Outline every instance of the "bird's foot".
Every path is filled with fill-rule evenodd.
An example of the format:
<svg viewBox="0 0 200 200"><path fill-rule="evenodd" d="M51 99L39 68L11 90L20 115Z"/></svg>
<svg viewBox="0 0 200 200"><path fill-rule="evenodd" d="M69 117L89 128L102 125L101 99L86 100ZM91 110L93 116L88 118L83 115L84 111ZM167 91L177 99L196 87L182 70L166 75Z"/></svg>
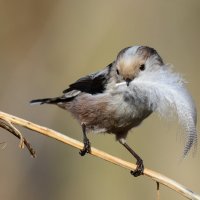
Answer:
<svg viewBox="0 0 200 200"><path fill-rule="evenodd" d="M143 161L144 160L140 159L138 160L137 160L136 164L137 166L135 170L130 172L132 176L133 175L135 177L137 177L141 175L143 175L144 169Z"/></svg>
<svg viewBox="0 0 200 200"><path fill-rule="evenodd" d="M87 138L85 138L83 142L84 144L84 146L82 150L81 149L79 153L82 157L83 156L87 153L90 153L91 149L91 145L89 139Z"/></svg>

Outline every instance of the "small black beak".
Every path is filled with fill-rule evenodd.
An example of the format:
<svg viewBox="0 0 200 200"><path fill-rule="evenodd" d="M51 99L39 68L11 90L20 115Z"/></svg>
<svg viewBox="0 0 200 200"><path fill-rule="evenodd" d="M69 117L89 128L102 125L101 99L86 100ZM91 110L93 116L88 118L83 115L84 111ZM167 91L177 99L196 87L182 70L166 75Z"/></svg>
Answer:
<svg viewBox="0 0 200 200"><path fill-rule="evenodd" d="M132 80L128 78L125 80L127 85L128 87L129 85L131 81Z"/></svg>

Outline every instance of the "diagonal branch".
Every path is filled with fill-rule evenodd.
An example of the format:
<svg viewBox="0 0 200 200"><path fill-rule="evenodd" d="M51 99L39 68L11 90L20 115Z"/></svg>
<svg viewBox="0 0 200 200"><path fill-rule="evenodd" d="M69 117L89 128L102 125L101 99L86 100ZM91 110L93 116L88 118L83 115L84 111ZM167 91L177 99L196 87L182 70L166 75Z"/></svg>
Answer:
<svg viewBox="0 0 200 200"><path fill-rule="evenodd" d="M0 126L5 129L9 131L19 138L20 139L20 143L22 146L23 142L27 147L31 153L30 148L31 150L30 144L26 145L25 141L26 141L24 137L21 134L12 124L16 124L37 132L44 135L55 139L69 145L79 149L83 149L83 144L80 142L67 136L53 130L33 123L28 121L3 112L0 112ZM157 185L161 184L166 186L171 189L177 192L183 196L189 199L200 200L200 196L184 186L169 178L161 174L151 170L147 169L144 170L144 175L156 181ZM122 167L129 170L133 170L136 169L136 165L118 158L92 147L91 150L90 154L103 159L114 164ZM6 127L2 125L3 121L6 126ZM14 134L12 131L9 130L14 130Z"/></svg>

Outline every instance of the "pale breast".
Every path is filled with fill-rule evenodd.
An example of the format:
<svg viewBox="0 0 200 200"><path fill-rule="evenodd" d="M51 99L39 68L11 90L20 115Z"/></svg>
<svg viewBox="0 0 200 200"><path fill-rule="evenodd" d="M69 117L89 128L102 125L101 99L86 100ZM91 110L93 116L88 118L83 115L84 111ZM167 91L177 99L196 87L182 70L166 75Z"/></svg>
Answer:
<svg viewBox="0 0 200 200"><path fill-rule="evenodd" d="M139 102L135 102L131 99L130 99L124 94L118 94L112 95L108 93L93 95L85 93L82 93L73 100L73 101L66 103L65 108L71 112L77 120L81 123L85 123L88 131L103 132L109 132L116 133L126 131L126 132L133 127L139 125L143 119L147 117L151 113L143 108L141 109Z"/></svg>

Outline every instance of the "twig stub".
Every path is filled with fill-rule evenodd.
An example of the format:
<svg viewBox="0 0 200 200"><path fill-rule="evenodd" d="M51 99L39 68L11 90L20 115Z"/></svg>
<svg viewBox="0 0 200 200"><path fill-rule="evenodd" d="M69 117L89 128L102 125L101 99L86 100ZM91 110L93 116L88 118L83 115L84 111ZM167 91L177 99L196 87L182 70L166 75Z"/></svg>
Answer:
<svg viewBox="0 0 200 200"><path fill-rule="evenodd" d="M20 131L8 120L6 119L2 119L1 117L0 122L0 127L4 128L5 129L11 133L15 136L20 139L19 147L23 149L25 145L29 151L31 155L31 156L35 158L36 157L36 153L34 149L32 148L30 144L26 139L27 138L24 138Z"/></svg>

